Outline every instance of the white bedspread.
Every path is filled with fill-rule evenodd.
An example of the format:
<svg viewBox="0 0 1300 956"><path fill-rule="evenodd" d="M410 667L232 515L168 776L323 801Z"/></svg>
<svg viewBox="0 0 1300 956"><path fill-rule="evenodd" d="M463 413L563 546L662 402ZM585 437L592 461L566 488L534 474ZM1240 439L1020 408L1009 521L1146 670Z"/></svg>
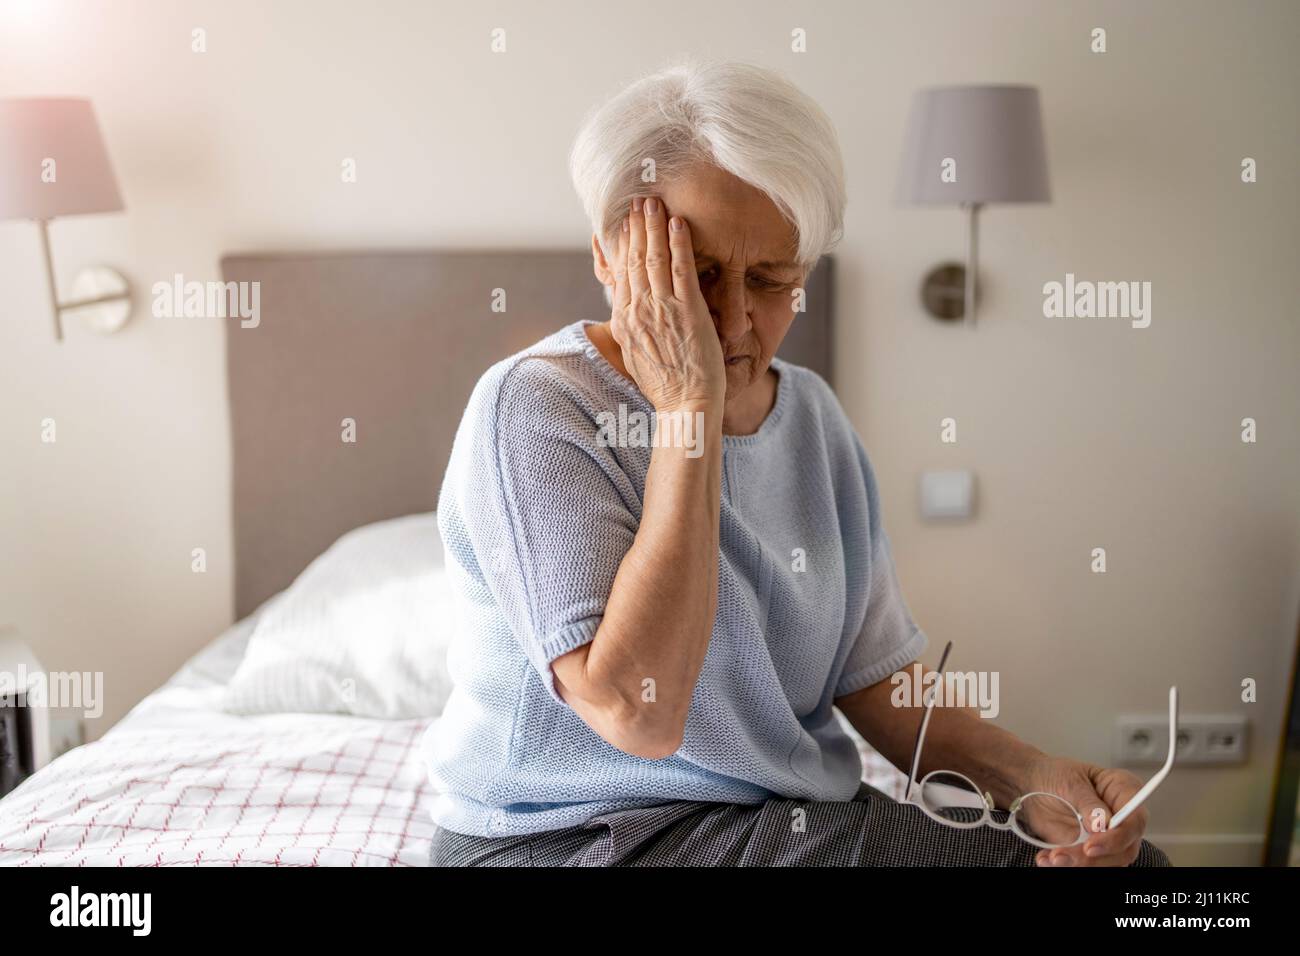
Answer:
<svg viewBox="0 0 1300 956"><path fill-rule="evenodd" d="M418 741L431 720L383 720L313 714L234 716L221 711L222 689L241 658L252 622L245 620L214 642L99 740L64 754L0 801L0 865L169 866L173 865L426 866L433 825L427 813L432 791L419 756Z"/></svg>

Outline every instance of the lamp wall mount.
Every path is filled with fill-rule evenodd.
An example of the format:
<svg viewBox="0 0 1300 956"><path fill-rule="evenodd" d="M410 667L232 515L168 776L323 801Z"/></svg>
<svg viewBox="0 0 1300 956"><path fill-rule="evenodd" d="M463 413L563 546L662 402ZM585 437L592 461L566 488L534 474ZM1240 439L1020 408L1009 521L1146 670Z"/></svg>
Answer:
<svg viewBox="0 0 1300 956"><path fill-rule="evenodd" d="M50 305L54 323L56 341L63 341L63 314L74 310L91 328L104 333L115 331L125 323L130 314L132 301L129 285L123 276L108 267L99 266L84 270L78 274L74 283L74 298L66 303L59 301L49 237L49 220L38 219Z"/></svg>
<svg viewBox="0 0 1300 956"><path fill-rule="evenodd" d="M922 304L931 317L945 321L962 320L968 326L973 326L979 302L978 277L978 216L983 203L965 203L961 206L968 214L966 265L952 262L942 263L931 270L923 279L920 292Z"/></svg>

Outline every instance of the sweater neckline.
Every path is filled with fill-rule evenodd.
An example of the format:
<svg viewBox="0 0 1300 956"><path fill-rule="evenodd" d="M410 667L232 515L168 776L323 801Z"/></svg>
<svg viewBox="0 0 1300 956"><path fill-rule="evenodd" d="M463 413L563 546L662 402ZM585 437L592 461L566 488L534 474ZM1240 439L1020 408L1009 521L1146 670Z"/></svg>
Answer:
<svg viewBox="0 0 1300 956"><path fill-rule="evenodd" d="M789 401L789 394L792 386L790 382L790 366L782 359L773 356L770 366L778 378L775 403L755 432L745 435L722 434L723 448L736 448L751 447L765 440L775 431ZM594 320L580 320L569 328L582 351L604 377L617 387L631 394L649 410L653 410L648 400L635 384L615 368L596 347L586 332L586 326L600 324Z"/></svg>

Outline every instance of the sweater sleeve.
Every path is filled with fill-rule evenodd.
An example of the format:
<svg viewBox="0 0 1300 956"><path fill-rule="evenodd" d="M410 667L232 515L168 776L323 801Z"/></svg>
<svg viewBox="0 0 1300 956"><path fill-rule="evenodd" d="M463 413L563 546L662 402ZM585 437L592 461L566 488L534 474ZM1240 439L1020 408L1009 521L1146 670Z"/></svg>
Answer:
<svg viewBox="0 0 1300 956"><path fill-rule="evenodd" d="M550 664L557 658L594 639L622 559L632 545L639 522L639 498L610 449L596 443L596 424L563 382L562 374L548 361L533 359L490 370L475 390L458 431L439 503L439 519L449 560L460 566L470 601L493 605L502 615L549 695L561 705Z"/></svg>
<svg viewBox="0 0 1300 956"><path fill-rule="evenodd" d="M841 508L844 525L846 555L855 556L847 565L850 588L865 587L865 608L862 625L848 652L834 696L841 697L876 683L917 659L926 647L927 637L914 622L898 581L889 540L882 521L880 498L873 468L859 439L849 426L857 464L857 491L842 496Z"/></svg>

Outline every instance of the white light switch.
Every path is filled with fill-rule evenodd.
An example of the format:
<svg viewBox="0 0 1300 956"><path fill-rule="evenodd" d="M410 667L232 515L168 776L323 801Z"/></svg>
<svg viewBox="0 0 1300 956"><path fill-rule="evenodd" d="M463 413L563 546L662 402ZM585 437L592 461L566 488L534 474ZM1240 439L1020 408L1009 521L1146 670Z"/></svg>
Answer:
<svg viewBox="0 0 1300 956"><path fill-rule="evenodd" d="M970 470L947 470L943 471L927 471L922 473L920 482L921 516L925 518L963 518L972 516L973 508L974 476Z"/></svg>

